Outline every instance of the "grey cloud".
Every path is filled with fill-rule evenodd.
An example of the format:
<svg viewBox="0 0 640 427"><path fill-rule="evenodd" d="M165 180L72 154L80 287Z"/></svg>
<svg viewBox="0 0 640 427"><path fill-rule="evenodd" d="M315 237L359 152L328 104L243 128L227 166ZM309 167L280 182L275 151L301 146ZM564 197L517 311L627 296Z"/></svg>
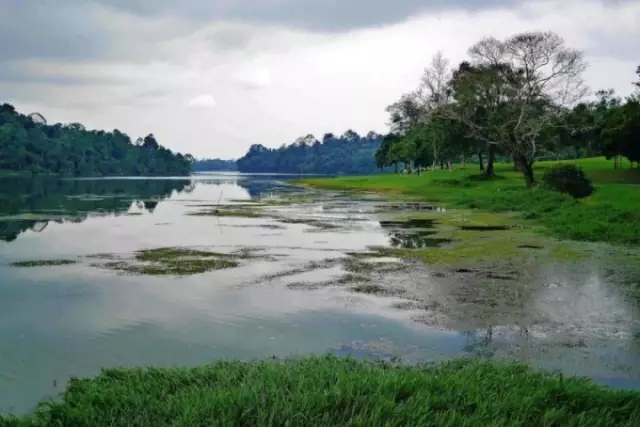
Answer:
<svg viewBox="0 0 640 427"><path fill-rule="evenodd" d="M375 26L401 21L419 12L458 9L476 10L517 4L519 0L430 0L308 0L184 0L180 2L173 0L97 0L104 6L129 12L140 16L177 15L192 21L230 20L256 24L272 24L318 31L341 31L370 26Z"/></svg>
<svg viewBox="0 0 640 427"><path fill-rule="evenodd" d="M63 58L67 60L89 59L99 57L106 48L109 41L108 32L93 21L91 11L91 4L74 1L42 2L19 0L0 0L0 61L29 58Z"/></svg>

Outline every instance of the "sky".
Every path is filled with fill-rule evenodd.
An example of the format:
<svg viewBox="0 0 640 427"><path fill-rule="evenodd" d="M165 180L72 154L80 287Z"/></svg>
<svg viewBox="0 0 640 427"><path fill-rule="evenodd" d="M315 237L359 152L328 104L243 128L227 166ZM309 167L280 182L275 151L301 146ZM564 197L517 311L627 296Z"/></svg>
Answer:
<svg viewBox="0 0 640 427"><path fill-rule="evenodd" d="M238 158L254 143L277 148L311 132L320 138L326 132L341 134L350 128L364 135L369 131L386 132L388 116L384 108L417 86L424 68L439 49L454 64L466 58L467 48L485 36L504 38L523 31L553 31L563 36L568 46L584 50L589 67L584 76L592 90L612 88L622 95L630 94L640 60L640 0L393 0L0 0L0 102L10 102L22 113L40 112L50 122L78 122L95 129L118 129L135 138L152 132L161 144L176 151L202 157Z"/></svg>

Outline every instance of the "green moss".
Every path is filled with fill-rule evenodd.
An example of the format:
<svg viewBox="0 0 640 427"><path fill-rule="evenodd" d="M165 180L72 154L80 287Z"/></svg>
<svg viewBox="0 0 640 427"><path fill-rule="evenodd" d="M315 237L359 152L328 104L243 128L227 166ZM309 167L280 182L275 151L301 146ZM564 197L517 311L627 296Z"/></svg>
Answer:
<svg viewBox="0 0 640 427"><path fill-rule="evenodd" d="M194 368L163 368L107 369L93 379L71 379L61 400L44 405L32 414L21 418L0 418L0 424L10 427L79 426L198 426L203 425L254 426L445 426L607 426L628 427L640 425L640 391L615 391L587 380L537 372L519 364L491 362L463 359L435 365L413 366L384 362L371 362L327 356L298 359L248 362L225 361Z"/></svg>
<svg viewBox="0 0 640 427"><path fill-rule="evenodd" d="M17 267L36 267L53 266L57 266L70 265L78 262L74 260L62 259L58 259L56 260L38 260L20 261L11 263L12 266Z"/></svg>

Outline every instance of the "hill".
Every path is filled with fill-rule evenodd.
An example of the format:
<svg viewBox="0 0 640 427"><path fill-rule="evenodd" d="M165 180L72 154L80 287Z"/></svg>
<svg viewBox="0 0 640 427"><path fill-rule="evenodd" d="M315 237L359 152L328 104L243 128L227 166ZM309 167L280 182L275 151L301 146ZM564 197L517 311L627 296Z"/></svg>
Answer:
<svg viewBox="0 0 640 427"><path fill-rule="evenodd" d="M372 132L362 137L350 129L341 136L337 137L330 133L325 134L321 142L311 134L297 139L293 144L275 149L271 149L259 144L252 145L246 154L237 161L238 168L241 172L254 173L282 173L346 175L355 174L370 174L378 172L374 157L384 137Z"/></svg>
<svg viewBox="0 0 640 427"><path fill-rule="evenodd" d="M0 110L0 173L9 174L46 174L70 176L140 176L144 175L159 176L184 176L190 173L193 157L175 153L159 145L152 133L133 142L129 136L116 129L111 132L100 130L87 130L83 125L78 123L49 125L41 114L35 113L28 115L20 114L11 104L2 104Z"/></svg>
<svg viewBox="0 0 640 427"><path fill-rule="evenodd" d="M225 160L217 158L213 159L203 159L197 160L193 163L192 168L193 172L220 171L237 171L238 169L237 164L235 160Z"/></svg>

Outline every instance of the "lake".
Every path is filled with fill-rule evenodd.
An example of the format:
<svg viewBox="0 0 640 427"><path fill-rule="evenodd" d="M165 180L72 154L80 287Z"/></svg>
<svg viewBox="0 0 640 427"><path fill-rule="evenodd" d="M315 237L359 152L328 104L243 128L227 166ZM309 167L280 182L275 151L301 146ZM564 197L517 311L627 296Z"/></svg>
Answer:
<svg viewBox="0 0 640 427"><path fill-rule="evenodd" d="M618 387L640 388L640 297L625 285L633 271L615 269L618 249L603 245L576 244L592 258L518 265L514 269L527 272L525 291L517 295L518 306L496 304L486 292L503 293L513 288L508 279L487 275L473 287L462 269L438 271L422 264L390 257L366 259L358 254L385 247L415 248L433 244L428 231L410 233L395 226L393 220L405 210L432 208L390 205L374 195L353 196L300 189L286 184L285 177L226 174L202 174L188 178L52 179L0 178L0 413L21 414L32 410L39 401L60 394L69 376L94 376L102 367L150 365L165 366L202 364L221 358L250 359L331 352L365 358L399 358L413 363L440 360L456 356L501 357L523 361L536 367L589 376L602 383ZM171 247L206 250L237 259L237 265L195 275L140 274L131 264L137 251ZM60 265L13 265L22 262L62 261Z"/></svg>

